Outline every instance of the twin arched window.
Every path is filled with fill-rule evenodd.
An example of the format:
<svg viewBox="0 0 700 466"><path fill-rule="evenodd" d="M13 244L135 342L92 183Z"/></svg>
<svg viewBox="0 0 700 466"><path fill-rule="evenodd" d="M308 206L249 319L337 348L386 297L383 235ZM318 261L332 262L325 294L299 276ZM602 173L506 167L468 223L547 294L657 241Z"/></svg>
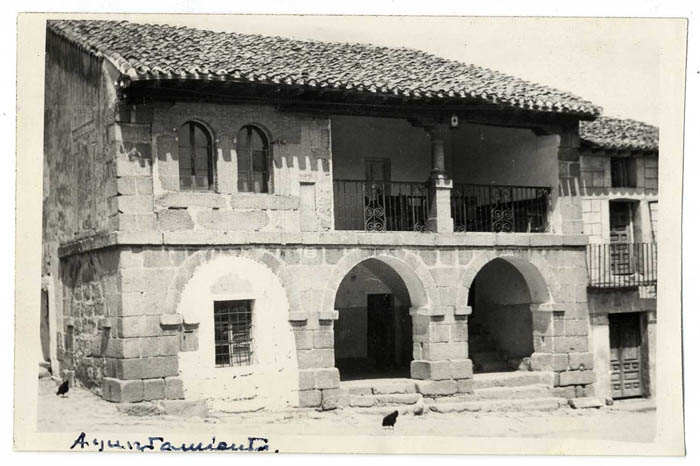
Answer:
<svg viewBox="0 0 700 466"><path fill-rule="evenodd" d="M207 191L214 189L214 164L212 140L210 133L202 124L190 121L184 124L179 131L179 175L181 191ZM255 126L247 125L240 129L237 139L238 192L270 193L270 176L269 145L268 140L264 133Z"/></svg>
<svg viewBox="0 0 700 466"><path fill-rule="evenodd" d="M268 141L264 133L259 129L251 125L247 125L240 129L237 138L238 185L238 192L268 193L270 185L269 180L270 175L269 160L269 146Z"/></svg>
<svg viewBox="0 0 700 466"><path fill-rule="evenodd" d="M178 137L179 143L179 169L180 189L183 191L205 191L210 190L214 187L213 172L212 142L210 134L203 125L195 122L187 122L180 129Z"/></svg>

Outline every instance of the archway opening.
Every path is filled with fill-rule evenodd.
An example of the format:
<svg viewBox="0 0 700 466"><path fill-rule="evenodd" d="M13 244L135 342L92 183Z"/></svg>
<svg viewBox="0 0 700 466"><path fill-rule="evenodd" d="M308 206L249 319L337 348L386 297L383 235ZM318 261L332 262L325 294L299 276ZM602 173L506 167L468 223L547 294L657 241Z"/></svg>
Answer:
<svg viewBox="0 0 700 466"><path fill-rule="evenodd" d="M335 324L334 341L336 365L339 369L341 380L350 380L374 378L410 377L410 363L412 359L412 322L409 312L411 304L410 294L405 282L397 271L384 261L372 258L358 264L350 270L341 282L335 297L335 309L339 311L339 317Z"/></svg>
<svg viewBox="0 0 700 466"><path fill-rule="evenodd" d="M531 304L545 302L547 297L546 286L542 277L533 265L524 260L516 258L497 258L486 264L476 275L470 287L468 303L473 309L469 319L469 351L475 373L528 370L527 359L534 353Z"/></svg>

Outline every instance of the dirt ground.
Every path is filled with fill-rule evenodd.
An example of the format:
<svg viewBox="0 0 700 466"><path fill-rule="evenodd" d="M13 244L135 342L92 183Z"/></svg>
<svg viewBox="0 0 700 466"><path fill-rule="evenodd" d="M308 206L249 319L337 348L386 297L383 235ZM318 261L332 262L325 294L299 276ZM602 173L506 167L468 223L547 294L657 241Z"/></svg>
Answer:
<svg viewBox="0 0 700 466"><path fill-rule="evenodd" d="M126 428L132 432L149 432L166 429L170 431L220 430L224 429L255 431L267 434L382 435L443 435L447 432L454 436L481 437L511 437L600 439L618 441L648 442L653 440L655 435L656 414L653 404L648 400L633 400L615 403L612 407L578 410L566 408L552 412L480 413L459 413L439 414L431 412L421 416L400 416L393 431L381 428L381 414L368 414L346 409L335 411L293 410L282 412L260 412L234 415L211 413L207 418L164 416L133 416L119 411L116 404L105 401L81 388L72 389L66 398L56 397L56 384L49 378L39 380L38 429L44 432L113 432Z"/></svg>

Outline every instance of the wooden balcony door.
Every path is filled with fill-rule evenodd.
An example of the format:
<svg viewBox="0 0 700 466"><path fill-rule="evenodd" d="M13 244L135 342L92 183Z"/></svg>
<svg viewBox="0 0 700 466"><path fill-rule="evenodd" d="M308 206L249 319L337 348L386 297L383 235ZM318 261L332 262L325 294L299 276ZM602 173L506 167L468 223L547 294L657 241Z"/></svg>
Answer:
<svg viewBox="0 0 700 466"><path fill-rule="evenodd" d="M633 273L632 266L632 206L629 202L611 202L609 206L610 212L610 258L611 270L613 274L629 274Z"/></svg>

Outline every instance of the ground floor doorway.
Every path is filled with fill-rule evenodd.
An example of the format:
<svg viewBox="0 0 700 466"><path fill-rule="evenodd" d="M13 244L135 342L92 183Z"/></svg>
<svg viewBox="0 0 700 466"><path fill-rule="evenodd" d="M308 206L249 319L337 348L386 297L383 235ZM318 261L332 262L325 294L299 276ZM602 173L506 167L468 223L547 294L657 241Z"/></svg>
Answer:
<svg viewBox="0 0 700 466"><path fill-rule="evenodd" d="M405 285L399 275L388 265L376 259L369 259L354 267L341 283L336 298L336 309L340 312L334 328L334 341L336 365L339 369L341 380L351 380L375 378L401 378L410 377L410 363L412 359L412 321L409 313L410 299Z"/></svg>
<svg viewBox="0 0 700 466"><path fill-rule="evenodd" d="M641 344L642 344L640 317L640 313L620 313L618 314L609 314L610 360L611 380L611 393L613 398L617 399L643 396L643 370Z"/></svg>

